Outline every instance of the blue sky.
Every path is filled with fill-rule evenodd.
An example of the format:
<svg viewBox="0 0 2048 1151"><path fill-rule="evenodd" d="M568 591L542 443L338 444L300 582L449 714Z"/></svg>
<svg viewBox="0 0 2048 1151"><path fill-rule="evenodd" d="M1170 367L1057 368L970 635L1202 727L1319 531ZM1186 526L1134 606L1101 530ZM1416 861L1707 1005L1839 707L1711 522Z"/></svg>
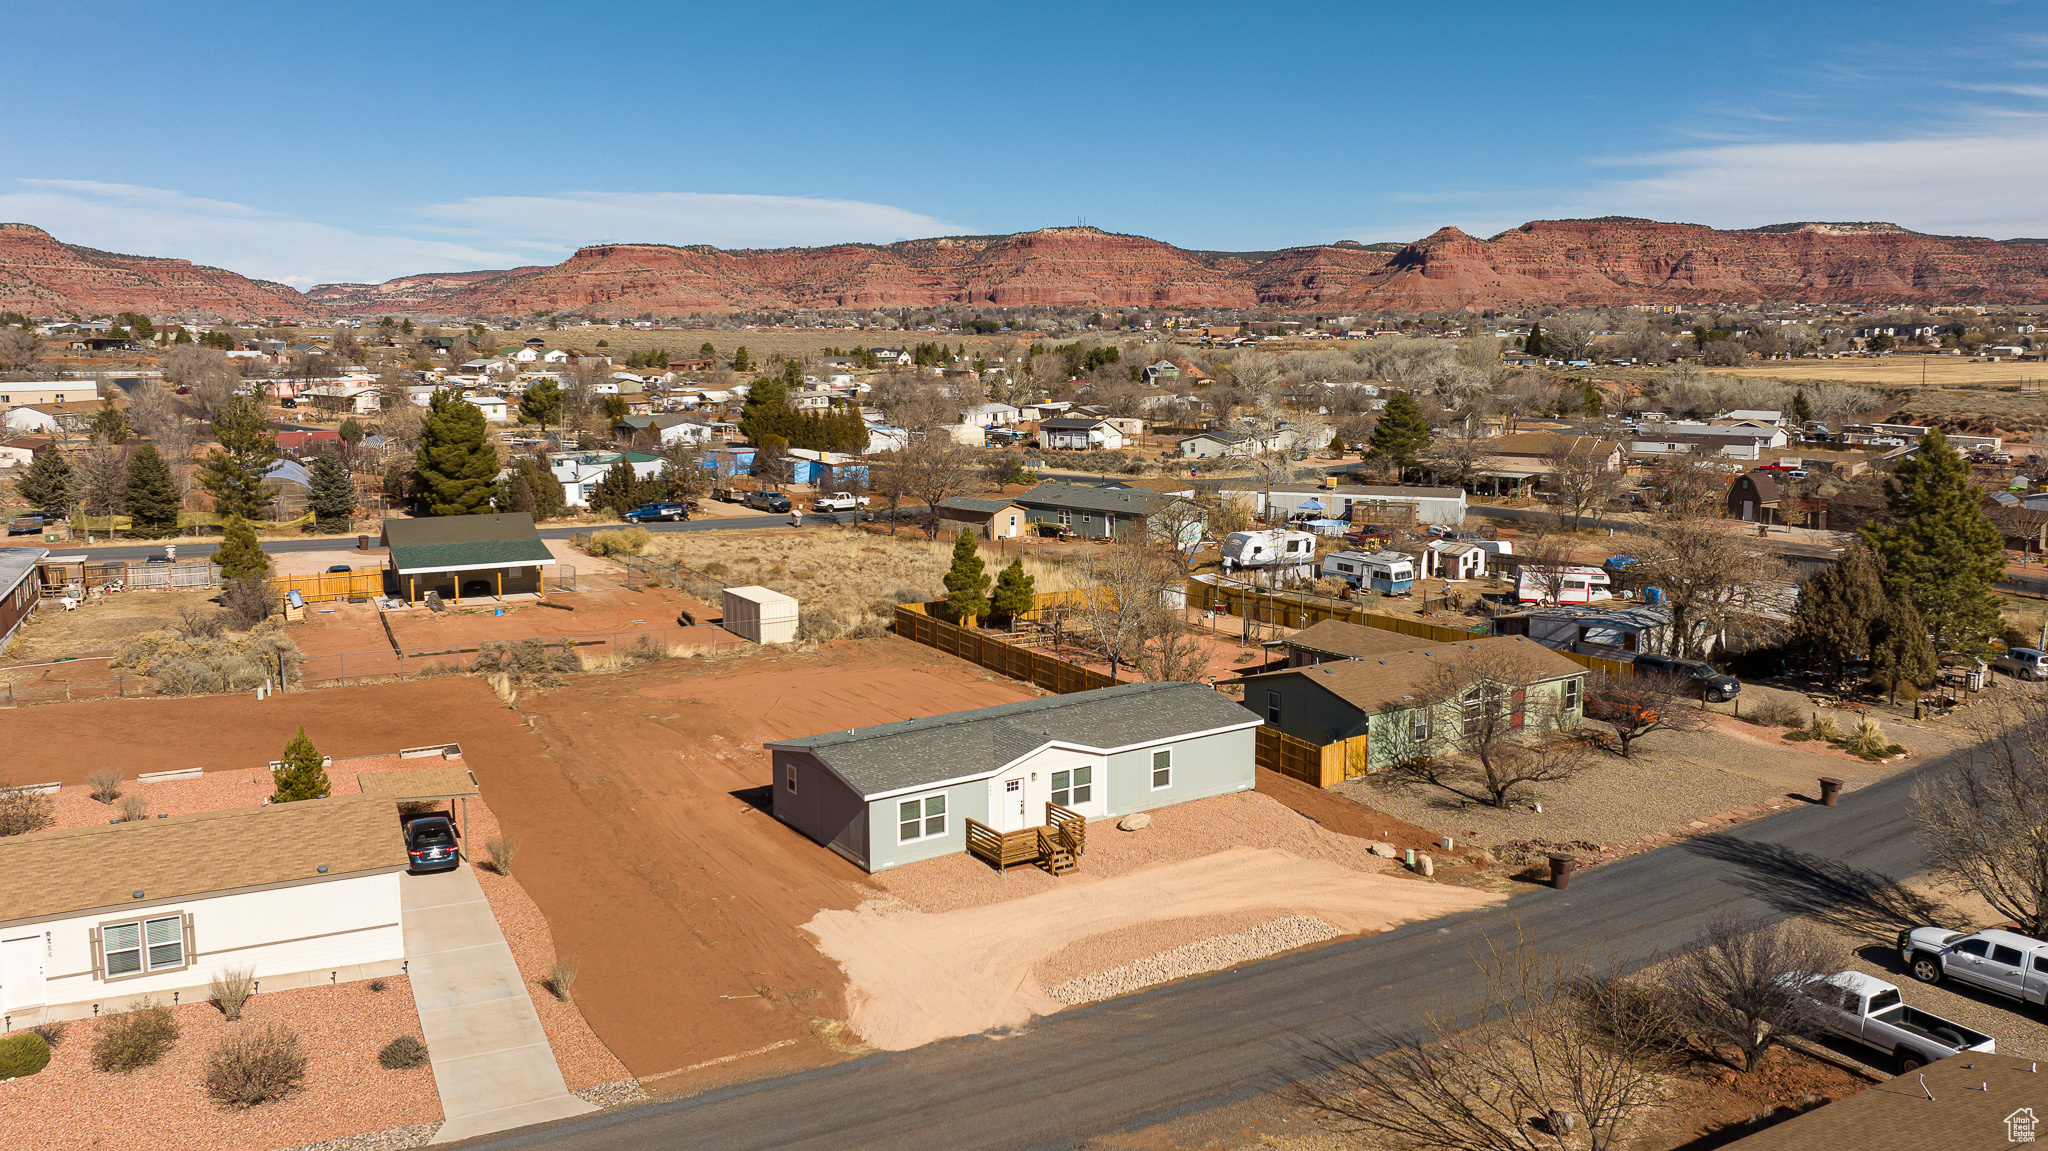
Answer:
<svg viewBox="0 0 2048 1151"><path fill-rule="evenodd" d="M1205 5L447 4L328 5L45 3L17 8L0 93L13 140L0 157L0 219L33 223L72 243L214 264L296 285L561 260L578 245L607 240L758 246L1014 231L1079 222L1207 249L1265 249L1342 239L1409 240L1449 223L1483 236L1532 219L1620 214L1740 228L1803 219L1890 220L1921 232L2048 237L2048 3L1482 4Z"/></svg>

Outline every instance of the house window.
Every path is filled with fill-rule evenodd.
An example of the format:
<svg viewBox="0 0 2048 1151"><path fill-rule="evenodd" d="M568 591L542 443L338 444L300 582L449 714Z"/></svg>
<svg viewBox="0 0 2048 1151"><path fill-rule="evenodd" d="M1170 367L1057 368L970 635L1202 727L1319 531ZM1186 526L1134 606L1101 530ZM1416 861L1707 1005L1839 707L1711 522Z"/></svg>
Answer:
<svg viewBox="0 0 2048 1151"><path fill-rule="evenodd" d="M1579 710L1581 704L1582 684L1579 679L1574 678L1567 681L1564 687L1563 700L1563 707L1567 712Z"/></svg>
<svg viewBox="0 0 2048 1151"><path fill-rule="evenodd" d="M1169 788L1172 784L1171 749L1161 749L1152 754L1151 789L1155 791Z"/></svg>
<svg viewBox="0 0 2048 1151"><path fill-rule="evenodd" d="M797 792L797 777L793 765L786 765L784 774L786 790L792 793Z"/></svg>
<svg viewBox="0 0 2048 1151"><path fill-rule="evenodd" d="M1064 527L1072 525L1072 511L1069 509L1060 509L1058 512L1058 521L1060 525Z"/></svg>
<svg viewBox="0 0 2048 1151"><path fill-rule="evenodd" d="M1426 707L1417 707L1411 712L1412 732L1412 740L1418 746L1426 744L1430 736L1430 710Z"/></svg>
<svg viewBox="0 0 2048 1151"><path fill-rule="evenodd" d="M1052 802L1063 807L1074 807L1088 804L1092 797L1092 767L1085 766L1067 770L1052 772Z"/></svg>
<svg viewBox="0 0 2048 1151"><path fill-rule="evenodd" d="M1082 517L1082 521L1083 525L1092 523L1092 513L1084 511Z"/></svg>
<svg viewBox="0 0 2048 1151"><path fill-rule="evenodd" d="M1267 691L1267 721L1272 724L1277 725L1281 722L1281 693L1274 691Z"/></svg>
<svg viewBox="0 0 2048 1151"><path fill-rule="evenodd" d="M100 931L103 964L106 977L111 978L181 968L186 965L183 914L171 915L103 925Z"/></svg>
<svg viewBox="0 0 2048 1151"><path fill-rule="evenodd" d="M909 843L944 836L946 832L946 795L940 794L899 801L899 843Z"/></svg>

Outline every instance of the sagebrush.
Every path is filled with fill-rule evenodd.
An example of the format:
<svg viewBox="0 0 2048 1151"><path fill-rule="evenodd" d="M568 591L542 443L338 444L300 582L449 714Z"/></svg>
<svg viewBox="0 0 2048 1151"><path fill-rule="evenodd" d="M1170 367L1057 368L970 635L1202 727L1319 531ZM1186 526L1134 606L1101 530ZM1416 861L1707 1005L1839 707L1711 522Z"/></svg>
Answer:
<svg viewBox="0 0 2048 1151"><path fill-rule="evenodd" d="M96 1070L109 1073L128 1072L157 1063L174 1045L181 1031L172 1011L166 1006L145 1000L128 1010L104 1018L96 1029L93 1040L92 1063Z"/></svg>
<svg viewBox="0 0 2048 1151"><path fill-rule="evenodd" d="M138 636L123 643L111 666L152 677L160 694L181 695L250 690L267 682L277 683L281 674L286 688L297 682L304 657L297 644L283 632L281 622L271 619L245 632L223 632L209 636L190 636L171 629Z"/></svg>
<svg viewBox="0 0 2048 1151"><path fill-rule="evenodd" d="M254 995L255 981L253 968L227 968L213 977L210 987L210 999L230 1022L240 1020L245 1004Z"/></svg>
<svg viewBox="0 0 2048 1151"><path fill-rule="evenodd" d="M226 1107L245 1108L284 1097L303 1086L309 1058L297 1032L274 1024L238 1028L218 1042L208 1054L204 1079L209 1096Z"/></svg>
<svg viewBox="0 0 2048 1151"><path fill-rule="evenodd" d="M378 1052L379 1065L388 1070L405 1070L425 1065L429 1059L428 1047L421 1041L410 1035L400 1035L389 1042Z"/></svg>

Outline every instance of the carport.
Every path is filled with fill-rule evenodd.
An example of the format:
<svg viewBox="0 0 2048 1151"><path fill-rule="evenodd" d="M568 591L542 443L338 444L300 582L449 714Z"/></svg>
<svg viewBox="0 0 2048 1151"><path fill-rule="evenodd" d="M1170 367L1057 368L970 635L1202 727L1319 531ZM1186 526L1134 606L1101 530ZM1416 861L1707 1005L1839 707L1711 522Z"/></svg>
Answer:
<svg viewBox="0 0 2048 1151"><path fill-rule="evenodd" d="M466 591L473 598L503 599L507 593L541 593L543 566L554 558L538 535L530 514L508 512L477 515L384 520L381 543L389 549L389 569L394 591L412 605L431 592L459 605Z"/></svg>
<svg viewBox="0 0 2048 1151"><path fill-rule="evenodd" d="M416 770L362 772L357 775L359 790L365 795L398 803L460 800L462 840L467 851L468 836L467 799L481 794L473 771L463 768L424 768Z"/></svg>

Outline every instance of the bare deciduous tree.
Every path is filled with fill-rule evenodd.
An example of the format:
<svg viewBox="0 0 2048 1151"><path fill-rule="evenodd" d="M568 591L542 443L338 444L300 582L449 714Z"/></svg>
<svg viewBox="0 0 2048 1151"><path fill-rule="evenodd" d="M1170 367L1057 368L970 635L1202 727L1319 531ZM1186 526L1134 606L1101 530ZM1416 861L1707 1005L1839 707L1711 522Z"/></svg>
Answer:
<svg viewBox="0 0 2048 1151"><path fill-rule="evenodd" d="M1599 511L1623 489L1624 479L1622 472L1611 464L1613 445L1595 437L1558 435L1546 459L1551 469L1547 484L1559 497L1560 516L1568 514L1572 531L1577 531L1585 517L1590 514L1597 520Z"/></svg>
<svg viewBox="0 0 2048 1151"><path fill-rule="evenodd" d="M1819 1031L1820 1005L1805 993L1802 976L1826 976L1842 968L1842 950L1813 927L1793 921L1770 923L1728 915L1711 921L1698 939L1694 949L1673 959L1665 974L1678 1011L1695 1027L1713 1055L1746 1073L1755 1071L1766 1050L1787 1035L1810 1035Z"/></svg>
<svg viewBox="0 0 2048 1151"><path fill-rule="evenodd" d="M1996 701L1973 708L1971 727L1980 740L1947 769L1924 780L1913 793L1920 840L1927 849L1930 871L1952 889L1977 893L1997 912L2038 938L2048 934L2048 706L2031 697L2022 702Z"/></svg>
<svg viewBox="0 0 2048 1151"><path fill-rule="evenodd" d="M175 387L186 388L193 403L209 418L233 396L242 383L242 375L232 360L218 349L193 345L173 347L162 361L164 379Z"/></svg>
<svg viewBox="0 0 2048 1151"><path fill-rule="evenodd" d="M930 531L936 532L938 502L968 490L973 482L974 453L941 431L912 435L907 445L898 455L898 465L903 471L903 482L908 493L925 505L924 515Z"/></svg>
<svg viewBox="0 0 2048 1151"><path fill-rule="evenodd" d="M1403 757L1390 778L1434 787L1473 802L1504 809L1525 785L1567 779L1586 766L1585 740L1558 730L1563 717L1561 693L1555 690L1533 691L1537 684L1556 677L1555 670L1544 666L1543 656L1556 657L1532 643L1489 641L1482 644L1448 645L1433 650L1438 666L1417 685L1415 708L1428 717L1416 726L1413 753Z"/></svg>
<svg viewBox="0 0 2048 1151"><path fill-rule="evenodd" d="M0 370L12 373L33 373L41 361L42 340L35 332L15 327L0 327Z"/></svg>
<svg viewBox="0 0 2048 1151"><path fill-rule="evenodd" d="M1156 546L1143 528L1134 526L1119 532L1114 542L1090 563L1090 581L1094 590L1077 614L1083 631L1109 662L1112 676L1120 665L1137 664L1148 640L1162 630L1163 592L1175 585L1179 567L1166 549Z"/></svg>
<svg viewBox="0 0 2048 1151"><path fill-rule="evenodd" d="M1357 1052L1324 1045L1312 1071L1289 1086L1291 1100L1318 1112L1339 1129L1377 1137L1376 1145L1460 1151L1609 1151L1651 1127L1667 1102L1661 1080L1674 1043L1673 1020L1657 997L1621 980L1618 970L1560 956L1537 955L1523 945L1509 951L1493 945L1479 960L1482 989L1467 1002L1424 1014L1419 1037L1382 1033Z"/></svg>
<svg viewBox="0 0 2048 1151"><path fill-rule="evenodd" d="M1749 537L1733 530L1726 521L1694 519L1662 521L1652 526L1649 537L1636 550L1636 557L1643 566L1642 578L1663 590L1671 615L1671 655L1702 658L1713 641L1732 626L1754 620L1773 574L1771 558Z"/></svg>

